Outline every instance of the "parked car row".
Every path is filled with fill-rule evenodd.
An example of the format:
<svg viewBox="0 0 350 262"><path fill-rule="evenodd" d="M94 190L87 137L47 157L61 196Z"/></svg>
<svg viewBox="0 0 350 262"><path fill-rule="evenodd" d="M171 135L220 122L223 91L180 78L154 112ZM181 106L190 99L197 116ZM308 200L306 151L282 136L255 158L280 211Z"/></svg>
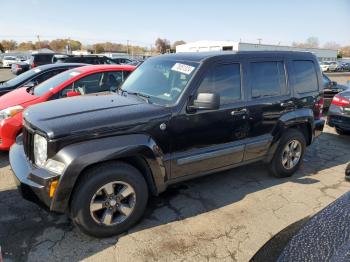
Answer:
<svg viewBox="0 0 350 262"><path fill-rule="evenodd" d="M346 62L320 62L320 67L323 72L339 72L350 71L350 63Z"/></svg>
<svg viewBox="0 0 350 262"><path fill-rule="evenodd" d="M3 84L4 88L0 87L0 93L2 89L8 90L21 83L25 85L5 94L0 97L0 150L7 150L14 144L16 137L22 132L22 111L32 105L61 98L82 95L88 95L115 92L120 85L135 68L134 66L120 65L81 66L85 64L69 63L65 64L54 64L38 67L27 72Z"/></svg>
<svg viewBox="0 0 350 262"><path fill-rule="evenodd" d="M271 173L277 177L290 177L300 166L306 149L321 133L325 122L323 118L322 75L315 56L305 52L240 52L236 53L194 53L172 54L150 58L137 68L129 66L101 65L77 67L63 72L33 87L22 87L0 97L0 143L6 151L10 146L10 163L20 190L24 198L42 205L55 212L67 212L78 227L85 233L99 237L111 236L127 230L142 217L149 195L158 195L173 183L238 166L260 161L267 165Z"/></svg>
<svg viewBox="0 0 350 262"><path fill-rule="evenodd" d="M140 62L124 58L120 58L112 59L102 55L86 55L78 56L56 53L39 53L35 54L31 54L28 58L21 56L16 57L14 56L4 56L3 62L3 67L10 67L13 74L18 75L31 69L41 65L56 63L81 63L97 65L98 64L125 64L136 65Z"/></svg>

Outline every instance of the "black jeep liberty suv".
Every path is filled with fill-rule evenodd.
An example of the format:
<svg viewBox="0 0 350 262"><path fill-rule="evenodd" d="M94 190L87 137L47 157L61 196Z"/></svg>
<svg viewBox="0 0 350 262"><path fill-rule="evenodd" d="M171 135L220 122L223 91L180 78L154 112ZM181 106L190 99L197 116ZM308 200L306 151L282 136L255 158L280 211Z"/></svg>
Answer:
<svg viewBox="0 0 350 262"><path fill-rule="evenodd" d="M106 237L126 231L141 218L146 206L149 194L157 195L165 190L171 184L258 161L264 162L275 177L290 177L300 166L306 149L323 130L322 101L319 94L322 87L322 75L315 56L307 52L221 52L217 53L189 53L162 55L149 59L133 72L115 95L66 98L39 104L27 109L24 114L24 128L10 152L10 161L20 191L24 198L46 206L52 211L68 213L76 225L85 233L99 237Z"/></svg>

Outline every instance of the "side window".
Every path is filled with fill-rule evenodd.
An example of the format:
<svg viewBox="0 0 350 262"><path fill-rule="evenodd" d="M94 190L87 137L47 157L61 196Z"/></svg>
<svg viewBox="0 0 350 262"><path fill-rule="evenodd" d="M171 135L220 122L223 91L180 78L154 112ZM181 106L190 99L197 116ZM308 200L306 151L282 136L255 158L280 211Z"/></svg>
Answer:
<svg viewBox="0 0 350 262"><path fill-rule="evenodd" d="M53 55L38 55L36 56L35 57L35 62L40 63L50 63L52 60Z"/></svg>
<svg viewBox="0 0 350 262"><path fill-rule="evenodd" d="M59 92L59 98L62 98L67 97L67 93L70 91L73 91L73 84L71 84L69 85L63 89Z"/></svg>
<svg viewBox="0 0 350 262"><path fill-rule="evenodd" d="M318 89L318 84L315 66L313 62L311 61L293 61L293 63L295 74L295 91L298 93L304 93L308 92L317 91Z"/></svg>
<svg viewBox="0 0 350 262"><path fill-rule="evenodd" d="M56 75L66 70L64 69L60 69L58 70L54 70L46 72L40 75L34 79L32 80L36 83L39 84Z"/></svg>
<svg viewBox="0 0 350 262"><path fill-rule="evenodd" d="M104 91L113 91L115 92L121 84L122 84L124 80L122 71L115 71L113 72L106 72L103 76L102 80L101 81L101 90Z"/></svg>
<svg viewBox="0 0 350 262"><path fill-rule="evenodd" d="M218 65L209 70L204 78L197 91L197 93L218 93L220 96L220 105L227 104L237 101L241 98L241 83L240 68L240 64L236 63L228 64Z"/></svg>
<svg viewBox="0 0 350 262"><path fill-rule="evenodd" d="M94 93L101 92L101 87L100 87L103 73L94 73L96 74L89 75L82 78L74 82L74 91L78 91L79 92L83 95L85 94L89 94Z"/></svg>
<svg viewBox="0 0 350 262"><path fill-rule="evenodd" d="M286 79L284 65L284 63L279 61L278 62L274 61L267 61L265 62L255 62L251 63L251 74L250 78L252 82L252 98L254 99L258 98L275 96L287 94Z"/></svg>
<svg viewBox="0 0 350 262"><path fill-rule="evenodd" d="M131 74L131 71L123 71L123 73L124 81L125 81L127 77Z"/></svg>
<svg viewBox="0 0 350 262"><path fill-rule="evenodd" d="M114 61L108 58L105 59L105 64L116 64Z"/></svg>

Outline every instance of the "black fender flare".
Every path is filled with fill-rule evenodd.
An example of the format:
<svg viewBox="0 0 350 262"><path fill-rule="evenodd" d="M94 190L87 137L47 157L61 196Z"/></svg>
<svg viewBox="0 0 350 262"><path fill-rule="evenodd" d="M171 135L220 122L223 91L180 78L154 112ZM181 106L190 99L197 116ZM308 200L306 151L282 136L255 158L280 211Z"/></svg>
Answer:
<svg viewBox="0 0 350 262"><path fill-rule="evenodd" d="M295 126L306 125L311 139L310 144L314 138L314 129L315 127L313 110L309 108L302 108L294 111L288 112L284 114L279 118L278 122L272 131L273 139L266 158L265 162L269 163L272 159L275 152L279 144L280 139L285 131L290 128Z"/></svg>
<svg viewBox="0 0 350 262"><path fill-rule="evenodd" d="M80 174L87 168L92 165L99 163L128 157L139 156L145 160L151 172L143 175L150 175L153 177L146 177L146 180L154 182L154 190L158 193L164 191L166 187L165 183L167 179L167 175L165 166L163 162L163 153L154 140L150 136L143 134L131 134L133 135L114 136L90 140L69 145L60 150L52 159L62 162L66 164L66 168L63 174L59 179L59 183L50 207L51 210L59 212L66 212L69 205L69 200L75 185Z"/></svg>

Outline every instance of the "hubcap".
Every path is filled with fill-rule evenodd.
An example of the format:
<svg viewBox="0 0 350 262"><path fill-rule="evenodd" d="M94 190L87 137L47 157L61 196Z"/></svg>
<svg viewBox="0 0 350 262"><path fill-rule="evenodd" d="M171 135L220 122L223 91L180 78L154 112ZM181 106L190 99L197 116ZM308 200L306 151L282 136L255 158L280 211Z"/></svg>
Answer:
<svg viewBox="0 0 350 262"><path fill-rule="evenodd" d="M90 203L90 213L92 217L96 223L101 224L108 226L118 224L126 220L131 214L134 209L136 201L136 194L133 188L127 183L120 181L116 181L107 184L100 188L93 196Z"/></svg>
<svg viewBox="0 0 350 262"><path fill-rule="evenodd" d="M301 157L302 149L301 143L297 140L292 140L286 145L283 151L282 158L282 162L283 166L287 169L291 169L295 167L299 162Z"/></svg>

